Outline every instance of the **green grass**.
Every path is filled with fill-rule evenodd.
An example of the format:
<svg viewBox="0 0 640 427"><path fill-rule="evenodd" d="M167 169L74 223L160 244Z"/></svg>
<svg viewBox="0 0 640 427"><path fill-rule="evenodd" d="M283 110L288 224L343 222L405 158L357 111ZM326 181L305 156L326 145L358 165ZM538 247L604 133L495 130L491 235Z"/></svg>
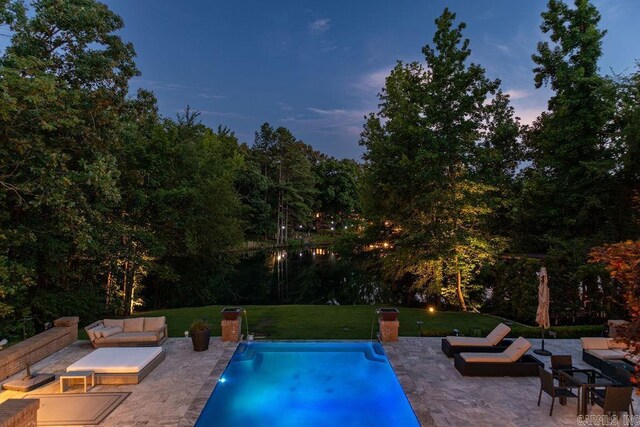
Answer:
<svg viewBox="0 0 640 427"><path fill-rule="evenodd" d="M249 332L268 339L284 340L289 339L370 339L373 330L374 337L378 329L375 313L375 307L359 305L352 306L308 305L259 305L245 306L249 327ZM419 336L416 321L422 321L422 336L440 336L451 335L454 329L467 336L485 336L499 323L505 321L495 316L481 314L457 312L441 312L429 313L426 309L400 308L400 336ZM222 305L201 307L170 309L136 313L136 316L166 316L169 327L169 335L173 337L181 337L195 319L206 319L211 325L213 336L221 334L220 326ZM596 325L551 327L557 334L557 338L576 338L584 336L600 336L603 327ZM511 337L521 336L532 338L540 338L540 329L519 324L512 324ZM242 320L242 333L246 334L246 319ZM80 339L87 339L85 331L80 328Z"/></svg>
<svg viewBox="0 0 640 427"><path fill-rule="evenodd" d="M373 327L374 337L378 329L375 313L375 307L369 306L290 305L262 305L258 306L245 306L250 332L269 339L369 339ZM442 312L428 313L425 309L400 308L400 336L418 336L418 328L416 321L424 322L422 327L423 335L434 336L451 335L454 328L466 335L472 335L493 329L502 320L492 316L479 314L456 312ZM221 306L171 309L141 313L137 316L166 316L169 327L169 336L182 336L193 320L205 318L212 326L212 335L220 335ZM242 332L246 334L246 319L243 319Z"/></svg>

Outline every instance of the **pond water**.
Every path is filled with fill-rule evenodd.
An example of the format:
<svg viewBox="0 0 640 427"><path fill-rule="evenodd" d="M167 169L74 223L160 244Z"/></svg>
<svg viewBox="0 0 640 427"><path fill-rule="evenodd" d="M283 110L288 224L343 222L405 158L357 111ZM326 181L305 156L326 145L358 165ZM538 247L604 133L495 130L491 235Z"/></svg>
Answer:
<svg viewBox="0 0 640 427"><path fill-rule="evenodd" d="M371 304L389 301L392 296L374 275L366 270L358 259L352 256L344 257L325 246L309 247L255 251L242 254L226 286L221 303L232 304Z"/></svg>

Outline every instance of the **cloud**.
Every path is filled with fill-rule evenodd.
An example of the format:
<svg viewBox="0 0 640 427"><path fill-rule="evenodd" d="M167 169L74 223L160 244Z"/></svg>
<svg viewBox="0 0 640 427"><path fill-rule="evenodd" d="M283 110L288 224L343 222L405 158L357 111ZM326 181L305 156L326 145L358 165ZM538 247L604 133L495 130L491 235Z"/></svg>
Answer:
<svg viewBox="0 0 640 427"><path fill-rule="evenodd" d="M509 96L512 101L529 97L531 94L531 92L526 90L512 89L514 90L509 90L504 93Z"/></svg>
<svg viewBox="0 0 640 427"><path fill-rule="evenodd" d="M543 111L547 111L545 107L522 107L514 106L515 111L515 115L521 119L520 122L522 124L530 125L538 118Z"/></svg>
<svg viewBox="0 0 640 427"><path fill-rule="evenodd" d="M354 85L356 88L364 92L372 92L376 93L380 92L385 85L386 78L390 75L392 67L384 68L367 73L362 76L358 78Z"/></svg>
<svg viewBox="0 0 640 427"><path fill-rule="evenodd" d="M137 79L136 82L143 88L158 91L167 91L184 92L197 95L196 96L208 99L217 99L226 98L226 96L213 93L212 89L206 88L189 86L171 82L143 79Z"/></svg>
<svg viewBox="0 0 640 427"><path fill-rule="evenodd" d="M277 102L277 106L278 106L280 110L287 112L292 111L292 107L288 104L284 102Z"/></svg>
<svg viewBox="0 0 640 427"><path fill-rule="evenodd" d="M227 118L244 119L249 118L243 115L244 114L229 112L215 111L209 110L197 110L201 115L206 116L213 116Z"/></svg>
<svg viewBox="0 0 640 427"><path fill-rule="evenodd" d="M331 25L330 24L330 19L328 18L319 18L312 22L308 25L309 30L313 33L323 33L329 30Z"/></svg>
<svg viewBox="0 0 640 427"><path fill-rule="evenodd" d="M226 98L226 96L220 95L215 95L207 93L201 93L197 96L207 99L221 99Z"/></svg>
<svg viewBox="0 0 640 427"><path fill-rule="evenodd" d="M286 117L281 120L299 129L310 133L334 135L349 135L354 137L358 137L362 131L365 118L368 112L363 110L347 109L333 108L335 109L326 109L314 107L307 107L305 113Z"/></svg>

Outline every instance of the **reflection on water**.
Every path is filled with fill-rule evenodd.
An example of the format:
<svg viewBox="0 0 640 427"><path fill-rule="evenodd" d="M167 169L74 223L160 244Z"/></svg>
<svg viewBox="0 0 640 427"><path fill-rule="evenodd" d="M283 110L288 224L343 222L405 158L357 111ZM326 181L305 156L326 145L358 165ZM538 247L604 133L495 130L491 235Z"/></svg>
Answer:
<svg viewBox="0 0 640 427"><path fill-rule="evenodd" d="M278 249L248 252L243 254L230 279L222 303L229 304L373 304L388 299L378 280L366 271L354 257L344 257L325 247L306 247L297 249Z"/></svg>

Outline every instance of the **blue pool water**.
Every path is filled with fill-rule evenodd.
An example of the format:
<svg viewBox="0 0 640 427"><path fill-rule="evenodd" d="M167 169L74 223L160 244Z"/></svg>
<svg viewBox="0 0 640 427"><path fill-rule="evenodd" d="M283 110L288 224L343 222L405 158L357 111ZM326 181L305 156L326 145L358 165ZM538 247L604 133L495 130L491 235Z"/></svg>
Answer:
<svg viewBox="0 0 640 427"><path fill-rule="evenodd" d="M410 427L420 425L380 344L367 342L347 343L307 342L301 343L277 342L240 344L210 397L197 422L195 427L222 426L247 426L251 427L272 426L370 426L374 425Z"/></svg>

